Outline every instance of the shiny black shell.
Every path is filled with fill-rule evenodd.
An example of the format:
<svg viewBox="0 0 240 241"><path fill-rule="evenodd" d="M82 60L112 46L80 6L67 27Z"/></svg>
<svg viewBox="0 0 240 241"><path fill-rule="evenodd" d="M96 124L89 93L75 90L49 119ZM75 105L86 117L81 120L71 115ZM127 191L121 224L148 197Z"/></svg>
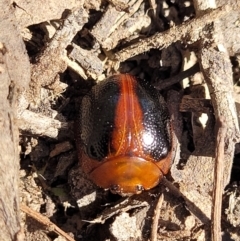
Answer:
<svg viewBox="0 0 240 241"><path fill-rule="evenodd" d="M134 118L134 122L138 124L138 129L133 132L129 131L130 134L120 138L129 138L141 140L134 147L132 151L130 147L124 154L130 156L139 156L145 158L150 157L151 161L158 162L166 157L172 146L172 140L169 114L167 106L163 98L156 89L151 86L147 81L138 80L132 76L123 74L110 77L93 87L91 91L84 97L81 104L79 117L77 121L77 137L79 145L81 145L81 151L90 159L100 162L110 155L114 156L118 149L111 143L118 142L120 146L123 140L113 140L114 137L113 132L124 132L128 128L128 124L122 127L118 127L118 130L115 129L117 120L122 119L122 123L131 121L131 118ZM122 97L127 108L123 108L119 112L118 105ZM133 105L137 105L139 110L135 112L136 108ZM130 108L128 109L129 102L132 102ZM131 101L132 95L134 95L134 100ZM129 120L125 121L126 117Z"/></svg>

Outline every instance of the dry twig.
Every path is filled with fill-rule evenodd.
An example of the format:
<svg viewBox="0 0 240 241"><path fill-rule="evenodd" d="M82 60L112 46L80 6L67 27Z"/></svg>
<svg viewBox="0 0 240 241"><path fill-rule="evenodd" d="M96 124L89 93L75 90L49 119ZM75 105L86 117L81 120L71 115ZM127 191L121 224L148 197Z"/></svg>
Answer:
<svg viewBox="0 0 240 241"><path fill-rule="evenodd" d="M234 153L235 145L239 136L239 129L233 92L232 67L228 53L224 45L225 43L223 35L221 31L221 23L219 20L214 22L213 26L206 26L210 30L205 33L205 38L202 39L200 47L200 65L207 84L209 89L216 119L220 121L218 129L218 133L216 142L215 151L216 155L214 171L214 178L213 197L212 202L213 206L211 215L212 227L212 241L218 241L222 240L221 235L221 218L222 196L223 189L229 182L230 178ZM212 1L198 1L194 1L197 14L201 14L204 9L204 6L211 6ZM225 151L225 143L229 143L228 144ZM239 8L239 3L235 5Z"/></svg>
<svg viewBox="0 0 240 241"><path fill-rule="evenodd" d="M20 236L19 197L19 180L18 176L19 172L19 151L18 147L19 137L18 129L15 120L17 112L16 105L16 101L19 96L28 85L30 78L30 74L29 70L30 66L23 42L21 38L16 20L14 16L13 9L9 1L5 0L0 1L0 85L0 161L1 163L0 170L0 224L1 230L0 239L5 241L20 240Z"/></svg>
<svg viewBox="0 0 240 241"><path fill-rule="evenodd" d="M50 227L52 231L53 231L59 235L63 236L68 241L76 241L61 229L53 223L46 217L45 217L39 213L33 210L25 205L21 204L20 209L28 215L30 216L45 226Z"/></svg>
<svg viewBox="0 0 240 241"><path fill-rule="evenodd" d="M162 194L161 194L158 200L155 210L153 218L153 221L151 233L151 241L157 241L158 225L160 215L161 211L162 204L164 199L164 195Z"/></svg>
<svg viewBox="0 0 240 241"><path fill-rule="evenodd" d="M154 85L156 89L161 90L166 88L170 86L179 82L185 78L186 78L196 73L200 70L199 65L198 63L188 69L179 73L179 74L175 76L171 76L170 78L164 79L165 80L160 79L156 81L158 83L154 84Z"/></svg>
<svg viewBox="0 0 240 241"><path fill-rule="evenodd" d="M100 44L104 44L107 39L108 41L108 38L121 23L128 18L137 11L142 2L142 0L130 0L128 3L129 12L122 11L114 6L110 5L108 5L107 10L102 17L95 26L91 32L91 33L97 40Z"/></svg>
<svg viewBox="0 0 240 241"><path fill-rule="evenodd" d="M78 10L73 10L65 20L61 28L55 34L51 41L47 46L43 53L39 57L37 63L32 66L32 73L29 93L30 95L30 100L36 103L40 102L39 101L40 91L41 86L47 86L50 88L54 89L55 93L59 94L63 91L61 86L59 86L59 78L58 74L64 72L67 66L63 58L65 53L66 47L70 44L72 40L79 30L81 30L83 26L88 20L88 14L86 10L81 6Z"/></svg>
<svg viewBox="0 0 240 241"><path fill-rule="evenodd" d="M43 136L47 136L51 138L57 139L59 132L61 128L65 128L67 127L67 123L59 122L61 121L33 112L28 110L24 110L21 115L19 120L18 121L19 129L24 132L30 133L33 135Z"/></svg>
<svg viewBox="0 0 240 241"><path fill-rule="evenodd" d="M222 196L224 187L223 182L224 184L224 175L223 177L224 169L224 151L225 143L227 128L224 122L224 118L222 121L220 118L218 125L219 125L216 143L216 156L214 172L214 182L213 197L212 220L212 241L220 241L222 240L221 233L221 222L222 202Z"/></svg>
<svg viewBox="0 0 240 241"><path fill-rule="evenodd" d="M213 112L213 110L211 100L203 98L193 98L186 95L184 96L183 97L181 101L180 108L181 113L182 112L191 112L206 113Z"/></svg>
<svg viewBox="0 0 240 241"><path fill-rule="evenodd" d="M186 203L188 207L188 209L198 220L204 224L208 225L210 223L210 219L206 216L204 212L203 212L181 192L180 192L178 188L176 187L169 181L165 178L162 179L162 184L168 188L174 196L178 197L182 197Z"/></svg>
<svg viewBox="0 0 240 241"><path fill-rule="evenodd" d="M224 46L224 39L220 37L221 35L219 28L219 22L215 22L213 28L212 27L206 32L201 44L199 56L200 66L206 82L208 86L214 110L215 118L224 118L226 124L228 129L226 138L226 142L228 143L224 158L225 159L224 178L224 187L229 183L232 166L232 162L234 153L235 145L239 138L239 128L238 121L233 93L232 66L229 56ZM218 34L218 39L216 39L216 31Z"/></svg>
<svg viewBox="0 0 240 241"><path fill-rule="evenodd" d="M189 44L193 43L202 38L202 31L204 27L208 24L221 17L228 13L231 9L231 7L227 5L223 5L225 6L220 7L205 14L199 17L189 21L179 26L175 26L168 30L164 32L156 34L150 37L140 41L120 51L115 54L115 59L120 62L122 62L132 57L145 52L153 48L160 49L165 48L177 41L184 41Z"/></svg>

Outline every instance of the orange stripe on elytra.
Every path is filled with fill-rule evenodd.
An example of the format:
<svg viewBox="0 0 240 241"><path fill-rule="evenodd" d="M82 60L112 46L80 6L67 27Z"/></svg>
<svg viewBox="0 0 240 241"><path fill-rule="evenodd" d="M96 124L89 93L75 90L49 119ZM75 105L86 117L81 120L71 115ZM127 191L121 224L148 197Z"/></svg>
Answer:
<svg viewBox="0 0 240 241"><path fill-rule="evenodd" d="M141 138L144 127L142 123L143 115L140 104L139 103L138 98L135 93L134 88L134 87L136 87L132 85L130 89L129 87L129 93L130 113L132 113L132 116L129 116L129 121L131 122L130 127L131 125L131 143L130 147L131 151L135 152L136 153L137 152L138 154L143 153L142 146L142 142ZM130 76L126 76L130 79L132 77ZM135 86L136 85L136 79L134 82Z"/></svg>
<svg viewBox="0 0 240 241"><path fill-rule="evenodd" d="M116 139L120 139L120 141L118 143L119 146L118 146L116 155L123 154L127 151L128 144L128 139L127 137L129 129L128 121L129 121L128 115L129 105L128 100L128 96L129 88L125 79L122 77L120 80L120 98L118 103L117 112L116 112L118 116L117 118L116 127L117 125L118 134L122 136ZM121 117L123 112L123 120ZM121 75L124 76L126 75Z"/></svg>
<svg viewBox="0 0 240 241"><path fill-rule="evenodd" d="M116 113L113 133L112 134L112 147L111 149L115 150L115 153L111 153L110 157L111 156L125 155L129 153L134 154L134 153L138 156L142 156L143 152L141 136L142 136L142 132L144 127L142 122L143 116L142 110L137 97L135 93L135 86L137 83L135 79L129 75L121 75L120 84L120 95L116 109Z"/></svg>
<svg viewBox="0 0 240 241"><path fill-rule="evenodd" d="M117 105L115 113L114 128L113 134L112 136L113 148L116 152L111 154L115 155L113 156L123 155L126 153L128 146L129 145L127 136L129 127L129 125L128 120L129 122L128 113L129 107L128 98L128 94L129 90L128 86L126 82L125 75L121 75L120 82L120 96Z"/></svg>

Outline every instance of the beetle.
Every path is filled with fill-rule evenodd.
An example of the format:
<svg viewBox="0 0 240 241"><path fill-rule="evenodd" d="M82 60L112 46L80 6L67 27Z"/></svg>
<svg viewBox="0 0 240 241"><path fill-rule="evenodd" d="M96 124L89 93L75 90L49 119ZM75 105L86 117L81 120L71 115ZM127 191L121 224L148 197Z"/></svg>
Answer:
<svg viewBox="0 0 240 241"><path fill-rule="evenodd" d="M80 107L79 115L76 122L76 140L78 152L78 156L84 171L95 184L105 189L109 189L114 193L125 195L137 194L154 187L159 183L163 176L167 174L170 168L173 157L173 137L170 117L166 102L156 89L145 80L141 81L129 74L118 74L110 77L96 85L83 97Z"/></svg>

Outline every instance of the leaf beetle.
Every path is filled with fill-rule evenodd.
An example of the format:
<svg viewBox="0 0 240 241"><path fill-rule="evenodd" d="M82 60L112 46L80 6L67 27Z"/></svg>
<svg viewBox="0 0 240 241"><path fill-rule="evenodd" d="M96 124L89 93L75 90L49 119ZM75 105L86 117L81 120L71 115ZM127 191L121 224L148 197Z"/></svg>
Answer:
<svg viewBox="0 0 240 241"><path fill-rule="evenodd" d="M76 139L78 151L78 155L84 171L95 184L105 189L109 189L114 193L125 195L137 194L154 187L159 183L163 176L167 174L170 168L173 157L173 137L171 123L167 104L157 90L146 81L139 81L133 76L129 74L119 74L111 77L94 86L83 98L80 108L79 115L76 122Z"/></svg>

